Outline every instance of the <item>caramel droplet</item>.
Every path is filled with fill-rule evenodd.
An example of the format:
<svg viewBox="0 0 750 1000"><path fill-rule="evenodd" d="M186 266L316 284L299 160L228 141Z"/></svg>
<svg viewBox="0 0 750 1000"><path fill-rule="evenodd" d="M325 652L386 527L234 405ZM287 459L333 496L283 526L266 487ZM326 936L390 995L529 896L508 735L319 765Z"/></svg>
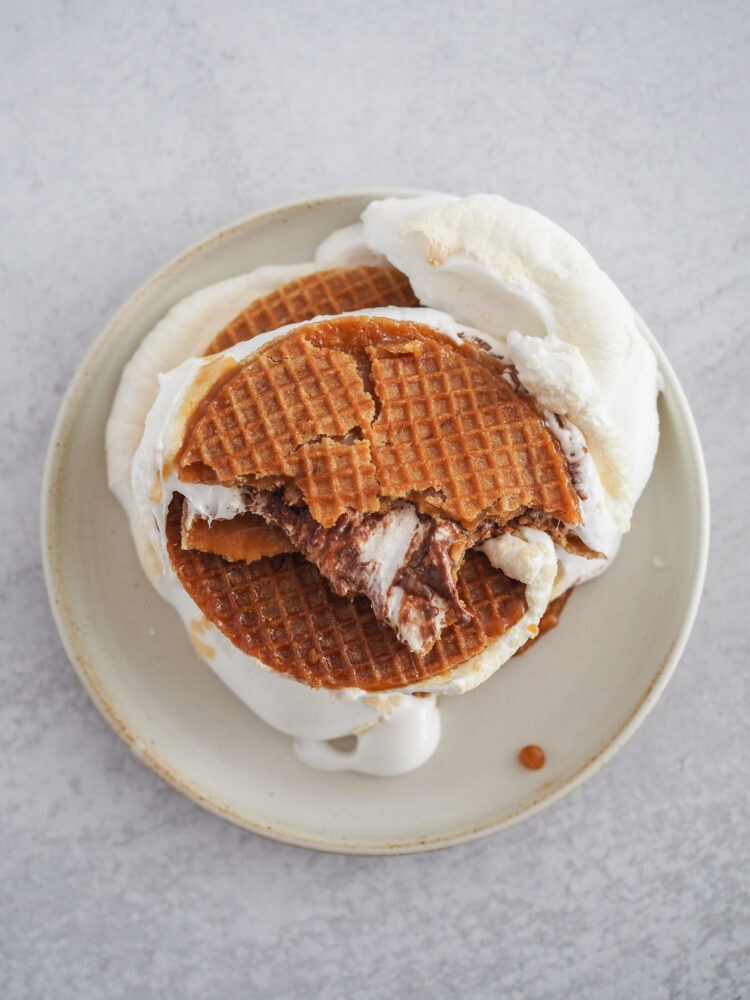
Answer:
<svg viewBox="0 0 750 1000"><path fill-rule="evenodd" d="M519 762L526 768L532 770L539 770L545 765L546 757L544 750L539 745L528 745L523 747L519 753Z"/></svg>

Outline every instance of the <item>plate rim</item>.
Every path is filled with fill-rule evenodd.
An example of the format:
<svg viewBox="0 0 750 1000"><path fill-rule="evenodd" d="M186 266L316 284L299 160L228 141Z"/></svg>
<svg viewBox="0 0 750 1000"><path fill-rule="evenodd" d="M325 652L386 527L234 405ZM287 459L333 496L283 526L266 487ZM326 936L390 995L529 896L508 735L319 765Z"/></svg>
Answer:
<svg viewBox="0 0 750 1000"><path fill-rule="evenodd" d="M274 216L359 200L412 196L426 192L412 188L386 187L329 192L281 202L248 214L216 229L171 258L142 282L119 306L86 351L64 393L49 438L42 479L40 515L40 538L44 578L52 615L65 652L89 698L110 727L136 757L166 783L195 804L248 831L288 845L331 853L372 856L418 853L465 844L514 826L562 800L595 774L625 745L646 719L669 682L684 651L696 617L705 581L710 540L710 502L706 465L697 427L684 390L664 351L645 323L641 327L655 355L665 383L679 414L695 480L695 498L700 527L696 553L696 568L677 634L653 674L650 683L624 723L611 736L607 742L559 786L546 790L530 803L499 819L473 826L461 833L422 837L395 843L361 844L314 838L249 820L223 804L212 800L182 779L174 769L142 745L97 684L83 649L76 648L76 623L70 610L66 617L60 567L55 565L54 531L51 498L61 475L61 455L75 420L76 403L95 370L97 356L106 349L135 306L152 291L167 284L172 272L246 227L271 222Z"/></svg>

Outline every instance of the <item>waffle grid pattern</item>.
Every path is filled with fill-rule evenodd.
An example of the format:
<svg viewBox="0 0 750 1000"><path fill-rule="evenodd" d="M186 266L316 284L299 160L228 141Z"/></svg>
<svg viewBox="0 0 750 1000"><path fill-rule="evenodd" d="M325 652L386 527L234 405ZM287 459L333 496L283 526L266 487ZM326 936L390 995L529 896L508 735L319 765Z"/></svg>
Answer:
<svg viewBox="0 0 750 1000"><path fill-rule="evenodd" d="M495 569L478 553L469 551L459 574L458 591L473 620L450 626L424 658L415 657L396 638L390 627L379 624L365 598L352 601L336 597L314 567L298 554L231 563L215 554L183 549L180 543L180 498L176 498L167 523L167 540L170 557L181 582L203 612L239 648L255 656L270 667L313 686L333 687L356 686L372 692L415 684L449 670L473 656L516 621L525 610L524 588ZM206 355L285 324L357 309L388 305L419 306L406 277L393 269L364 267L320 273L293 282L253 303L213 340ZM457 419L466 434L480 434L480 452L492 443L476 416L470 416L461 387L448 381L433 386L422 401L411 388L399 413L395 396L386 403L392 407L390 434L398 435L398 422L415 421L417 446L427 448L431 432L421 421L433 420L448 455L456 446L454 436ZM257 426L254 433L244 424L246 402L252 395L247 385L237 397L226 428L217 428L217 445L223 434L240 449L247 438L258 450L261 467L275 466L280 460L298 461L300 479L307 474L322 497L327 491L327 477L341 469L332 464L322 471L314 448L321 440L281 448L277 435ZM297 442L320 417L313 400L306 397L293 417L284 415L295 376L290 374L284 391L277 391L270 408L289 424L287 434ZM337 398L333 411L324 410L335 445L351 430ZM273 391L266 374L253 379L253 391L260 393ZM428 487L421 497L426 506L439 504L445 497ZM356 359L360 374L370 375L373 360L363 354ZM474 463L474 475L483 476L486 459L479 454ZM511 428L506 440L515 446L521 443L518 428ZM353 487L366 495L369 487L362 480ZM532 438L522 443L534 458ZM382 344L381 360L394 350ZM519 468L517 475L522 481L529 472ZM403 343L394 355L404 357ZM365 377L366 388L372 389L372 379ZM301 364L298 376L307 375ZM488 401L479 395L480 406Z"/></svg>
<svg viewBox="0 0 750 1000"><path fill-rule="evenodd" d="M366 598L350 600L334 595L315 567L298 554L280 555L251 562L230 563L217 555L182 549L180 542L181 497L174 497L167 522L167 542L170 558L182 585L202 612L241 650L258 658L266 665L312 687L340 688L355 687L374 692L419 684L466 661L516 622L525 611L524 586L494 569L479 552L469 552L459 574L458 588L461 597L472 618L468 623L449 626L427 655L418 658L399 642L389 627L378 622Z"/></svg>
<svg viewBox="0 0 750 1000"><path fill-rule="evenodd" d="M497 365L476 348L464 344L461 349L426 326L379 318L347 316L305 325L249 356L223 384L188 433L179 464L193 477L195 469L207 468L209 478L228 485L260 476L291 476L297 467L296 449L323 438L343 438L351 431L370 442L371 456L351 450L348 457L362 479L377 478L381 495L387 499L417 499L425 509L473 527L482 516L494 516L506 521L528 509L542 510L549 517L571 525L579 520L578 502L559 446L531 403L516 394L501 377ZM307 479L306 497L326 496L325 523L330 525L348 508L374 510L367 496L340 495L335 471L329 462L320 464L322 482Z"/></svg>
<svg viewBox="0 0 750 1000"><path fill-rule="evenodd" d="M359 440L346 444L325 438L320 441L300 446L286 465L285 471L293 477L296 484L300 489L314 519L325 527L333 527L344 509L351 508L365 513L379 511L379 487L368 441Z"/></svg>
<svg viewBox="0 0 750 1000"><path fill-rule="evenodd" d="M405 275L391 267L360 266L355 268L339 268L313 274L286 284L251 304L214 338L204 354L212 354L263 333L293 322L301 322L326 314L335 315L345 312L388 305L416 308L419 304Z"/></svg>
<svg viewBox="0 0 750 1000"><path fill-rule="evenodd" d="M577 502L566 468L552 435L528 405L497 374L483 364L469 363L464 353L442 349L435 343L425 342L421 350L396 354L390 349L368 348L381 408L372 433L378 443L372 450L383 495L397 497L438 489L444 498L427 496L424 502L439 509L440 513L471 526L485 510L510 517L528 507L540 507L551 516L571 524L577 520Z"/></svg>
<svg viewBox="0 0 750 1000"><path fill-rule="evenodd" d="M362 423L371 421L374 414L373 400L364 392L354 359L342 351L317 348L300 338L269 345L268 350L251 357L249 364L239 366L236 375L228 381L186 441L180 461L184 465L200 464L211 468L219 482L229 484L242 477L287 474L286 465L295 450L319 436L342 437Z"/></svg>

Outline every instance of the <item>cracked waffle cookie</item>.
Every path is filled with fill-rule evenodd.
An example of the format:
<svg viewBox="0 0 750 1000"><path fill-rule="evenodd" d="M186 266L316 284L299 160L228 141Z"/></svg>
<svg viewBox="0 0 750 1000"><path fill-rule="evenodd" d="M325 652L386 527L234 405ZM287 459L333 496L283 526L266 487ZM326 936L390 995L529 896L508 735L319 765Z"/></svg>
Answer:
<svg viewBox="0 0 750 1000"><path fill-rule="evenodd" d="M471 344L457 344L421 323L379 317L343 316L304 325L250 355L210 389L189 425L178 460L180 479L227 485L272 479L296 483L316 520L331 526L346 509L375 510L378 500L412 499L422 512L452 519L470 529L488 515L503 524L530 510L568 526L580 522L578 499L559 445L532 403L506 383L501 365ZM344 464L352 473L341 476Z"/></svg>
<svg viewBox="0 0 750 1000"><path fill-rule="evenodd" d="M446 516L439 508L463 497L470 503L467 520L475 524L498 469L515 495L492 498L491 513L509 520L522 504L546 498L545 516L563 517L575 524L577 507L557 445L534 409L503 380L499 364L472 345L460 346L421 324L344 317L307 326L303 338L286 337L251 356L260 362L239 387L226 377L204 399L183 443L181 476L188 480L222 481L207 462L190 463L190 436L201 419L210 418L228 401L223 417L239 451L249 442L255 449L255 473L260 481L283 477L293 480L314 517L323 525L333 526L343 510L376 511L399 496L399 487L427 514ZM204 611L236 644L272 666L315 686L359 686L373 691L412 684L455 667L478 652L523 615L522 586L496 570L479 553L469 553L457 588L463 602L468 580L484 588L485 602L475 597L470 606L481 610L482 622L472 617L445 630L439 643L420 656L406 649L389 626L378 623L366 598L336 598L317 570L298 555L273 561L274 573L283 565L286 580L297 574L299 588L314 580L314 588L340 609L352 603L360 626L353 634L350 621L343 642L357 641L363 648L327 658L325 669L319 667L314 649L312 664L295 661L310 650L309 643L279 652L256 635L245 618L244 631L218 613L216 602L206 601ZM198 547L192 587L198 593L202 554L234 558L267 554L254 542L248 549L241 526L228 523L217 533L203 531L199 546L183 530L181 551ZM231 342L251 338L270 324L295 321L295 314L262 304L247 310L231 325ZM339 287L348 274L357 285L363 271L388 275L377 287L404 297L403 275L386 268L335 271ZM271 559L249 569L235 561L230 575L270 573ZM257 415L271 411L271 424L249 420L246 407L255 405ZM526 449L513 467L499 448ZM463 433L474 449L474 463L465 464ZM258 537L273 555L275 542L257 526ZM329 296L323 308L334 314L339 306ZM388 652L379 663L369 645ZM540 455L548 460L549 472L541 474ZM453 488L445 489L447 475L455 476ZM431 464L443 478L430 479ZM498 453L494 466L488 448ZM404 442L414 450L403 455ZM288 304L295 295L280 296ZM537 461L536 476L529 469Z"/></svg>
<svg viewBox="0 0 750 1000"><path fill-rule="evenodd" d="M523 585L493 568L481 552L468 552L458 576L459 593L470 615L468 622L452 624L425 656L416 656L397 640L391 628L377 621L366 598L346 599L334 595L315 567L299 554L278 555L249 562L230 562L218 555L181 547L182 497L174 497L167 520L167 546L170 559L181 584L204 615L242 651L258 658L264 665L315 688L339 689L352 686L372 693L422 683L467 661L520 619L526 608Z"/></svg>
<svg viewBox="0 0 750 1000"><path fill-rule="evenodd" d="M311 274L287 283L254 301L214 337L204 352L206 356L287 324L299 322L325 314L334 315L359 309L389 306L418 307L419 303L405 275L392 266L362 266L331 269ZM279 541L279 531L257 518L252 522L249 531L244 523L217 525L212 532L209 526L195 521L192 540L183 528L183 546L209 550L236 560L238 552L257 557L285 549ZM305 475L304 454L298 467L299 475ZM200 545L192 544L197 536L200 540Z"/></svg>

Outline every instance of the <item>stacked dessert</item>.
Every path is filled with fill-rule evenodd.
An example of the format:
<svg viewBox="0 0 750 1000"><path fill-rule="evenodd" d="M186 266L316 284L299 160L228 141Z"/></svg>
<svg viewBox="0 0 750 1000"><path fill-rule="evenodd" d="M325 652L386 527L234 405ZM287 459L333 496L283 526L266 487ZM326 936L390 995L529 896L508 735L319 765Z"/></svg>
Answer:
<svg viewBox="0 0 750 1000"><path fill-rule="evenodd" d="M182 614L197 653L266 721L294 737L298 756L314 766L394 774L421 765L436 748L440 732L437 696L475 688L554 619L569 591L611 563L653 463L658 438L656 365L630 306L577 243L547 219L495 196L429 196L372 203L358 224L331 235L310 264L260 270L201 291L178 305L149 335L125 371L108 427L109 481L128 512L141 562L160 593ZM342 751L328 741L356 733L356 748Z"/></svg>

